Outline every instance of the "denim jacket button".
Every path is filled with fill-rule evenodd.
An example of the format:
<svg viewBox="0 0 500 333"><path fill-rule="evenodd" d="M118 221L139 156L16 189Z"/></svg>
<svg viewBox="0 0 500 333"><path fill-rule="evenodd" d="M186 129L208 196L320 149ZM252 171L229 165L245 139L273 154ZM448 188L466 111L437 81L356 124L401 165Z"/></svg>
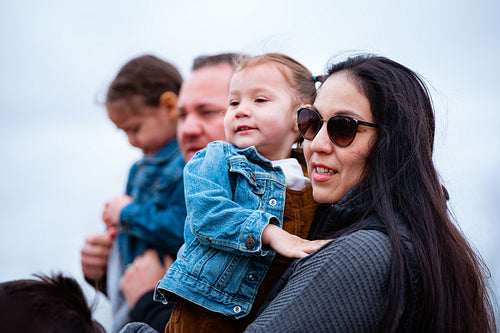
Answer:
<svg viewBox="0 0 500 333"><path fill-rule="evenodd" d="M234 312L237 313L241 312L241 307L239 306L235 306L233 309Z"/></svg>
<svg viewBox="0 0 500 333"><path fill-rule="evenodd" d="M255 280L255 275L253 274L249 274L248 276L248 280L253 281Z"/></svg>
<svg viewBox="0 0 500 333"><path fill-rule="evenodd" d="M271 206L275 206L277 204L277 200L275 199L270 199L269 203Z"/></svg>
<svg viewBox="0 0 500 333"><path fill-rule="evenodd" d="M254 248L255 246L255 242L251 235L246 239L245 244L245 246L250 250Z"/></svg>

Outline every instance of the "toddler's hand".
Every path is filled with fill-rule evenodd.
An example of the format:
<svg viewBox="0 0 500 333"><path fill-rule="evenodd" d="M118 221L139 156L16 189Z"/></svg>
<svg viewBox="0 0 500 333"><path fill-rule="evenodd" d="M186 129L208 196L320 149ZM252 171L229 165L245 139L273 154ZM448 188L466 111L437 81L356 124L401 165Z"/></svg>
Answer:
<svg viewBox="0 0 500 333"><path fill-rule="evenodd" d="M112 200L106 203L104 208L102 217L108 229L115 227L118 225L120 218L120 214L123 208L132 202L134 200L129 196L125 194L121 195L116 197Z"/></svg>
<svg viewBox="0 0 500 333"><path fill-rule="evenodd" d="M268 245L278 253L286 257L293 258L301 258L315 251L331 240L318 240L310 241L289 233L275 225L269 224L264 230L262 236L262 240L264 244Z"/></svg>

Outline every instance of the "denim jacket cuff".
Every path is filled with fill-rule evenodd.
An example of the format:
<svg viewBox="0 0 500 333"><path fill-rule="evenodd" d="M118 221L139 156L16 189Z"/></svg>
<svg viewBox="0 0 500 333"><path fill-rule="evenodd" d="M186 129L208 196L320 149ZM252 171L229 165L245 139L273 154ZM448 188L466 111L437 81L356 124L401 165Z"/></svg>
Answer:
<svg viewBox="0 0 500 333"><path fill-rule="evenodd" d="M273 215L262 212L256 211L246 219L245 225L242 229L239 248L241 252L260 254L261 256L265 256L269 254L272 250L264 249L262 242L262 235L264 228L269 224L274 222L272 221L278 219Z"/></svg>
<svg viewBox="0 0 500 333"><path fill-rule="evenodd" d="M133 217L137 212L137 205L133 203L129 204L123 208L120 214L120 219L119 226L122 231L126 231L130 229L130 221L134 220L133 219Z"/></svg>

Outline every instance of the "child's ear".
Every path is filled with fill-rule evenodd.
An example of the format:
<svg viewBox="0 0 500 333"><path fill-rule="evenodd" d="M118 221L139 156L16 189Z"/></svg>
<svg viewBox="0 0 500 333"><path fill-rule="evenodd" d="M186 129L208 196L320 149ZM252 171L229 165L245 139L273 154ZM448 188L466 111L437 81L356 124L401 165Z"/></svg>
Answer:
<svg viewBox="0 0 500 333"><path fill-rule="evenodd" d="M175 120L177 117L176 107L177 103L177 95L172 92L168 91L163 93L160 97L160 102L159 100L160 107L164 109L168 114L168 115L171 120Z"/></svg>

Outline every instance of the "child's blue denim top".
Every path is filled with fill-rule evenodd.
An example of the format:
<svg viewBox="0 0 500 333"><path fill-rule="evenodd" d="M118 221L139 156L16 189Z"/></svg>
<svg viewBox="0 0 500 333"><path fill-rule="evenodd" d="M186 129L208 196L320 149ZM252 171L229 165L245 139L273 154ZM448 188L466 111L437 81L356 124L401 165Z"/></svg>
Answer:
<svg viewBox="0 0 500 333"><path fill-rule="evenodd" d="M185 242L179 251L177 259L158 284L155 293L155 300L164 302L176 300L178 296L213 311L240 318L249 313L260 285L276 253L269 248L263 248L261 240L263 230L270 222L281 227L285 202L286 180L280 167L273 167L270 161L258 154L254 147L241 149L223 141L211 142L205 149L196 153L185 167L184 174L185 192L188 215L186 220L184 236Z"/></svg>
<svg viewBox="0 0 500 333"><path fill-rule="evenodd" d="M127 184L126 193L132 197L134 202L124 207L120 215L120 231L118 237L120 252L124 267L133 261L135 257L143 253L145 249L152 248L157 250L162 258L165 253L175 255L184 241L183 234L186 211L183 183L183 174L184 162L175 139L162 148L155 156L143 158L132 166Z"/></svg>

